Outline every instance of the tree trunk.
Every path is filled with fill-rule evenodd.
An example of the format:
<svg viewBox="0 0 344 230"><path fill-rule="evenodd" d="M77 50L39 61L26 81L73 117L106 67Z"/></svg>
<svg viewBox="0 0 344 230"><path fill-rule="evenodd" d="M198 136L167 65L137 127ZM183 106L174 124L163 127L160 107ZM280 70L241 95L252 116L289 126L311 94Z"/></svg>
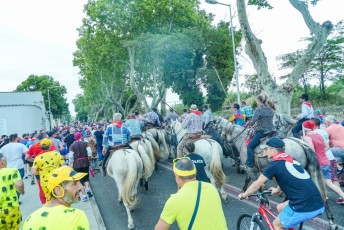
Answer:
<svg viewBox="0 0 344 230"><path fill-rule="evenodd" d="M250 58L258 75L258 82L263 88L270 98L276 105L277 112L290 115L290 101L294 89L302 75L307 69L314 57L322 48L332 28L332 24L328 21L320 25L314 21L310 14L307 6L304 2L297 0L289 0L292 6L301 13L307 26L314 35L314 39L309 45L306 51L292 71L286 82L280 86L276 84L269 72L267 61L261 46L262 41L257 38L252 31L248 21L246 9L245 0L237 0L237 5L239 21L246 44L245 45L245 51Z"/></svg>
<svg viewBox="0 0 344 230"><path fill-rule="evenodd" d="M162 115L166 115L167 114L166 109L166 95L167 91L165 88L163 94L162 99L160 104L161 106L161 113Z"/></svg>

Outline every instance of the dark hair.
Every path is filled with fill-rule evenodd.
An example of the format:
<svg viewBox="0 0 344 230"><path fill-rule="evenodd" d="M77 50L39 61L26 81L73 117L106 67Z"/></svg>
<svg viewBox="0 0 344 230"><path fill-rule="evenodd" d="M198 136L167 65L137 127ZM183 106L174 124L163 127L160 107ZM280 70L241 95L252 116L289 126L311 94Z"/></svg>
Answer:
<svg viewBox="0 0 344 230"><path fill-rule="evenodd" d="M180 170L185 171L190 171L194 169L195 167L195 166L192 160L187 158L183 158L176 162L175 167ZM182 180L191 179L195 178L196 175L194 174L195 175L185 176L179 176Z"/></svg>
<svg viewBox="0 0 344 230"><path fill-rule="evenodd" d="M266 94L263 93L261 94L256 97L258 101L259 100L262 104L266 105L268 98Z"/></svg>
<svg viewBox="0 0 344 230"><path fill-rule="evenodd" d="M183 109L184 114L185 113L189 111L187 109Z"/></svg>
<svg viewBox="0 0 344 230"><path fill-rule="evenodd" d="M311 118L311 119L315 124L316 126L320 126L321 123L319 118L315 117Z"/></svg>
<svg viewBox="0 0 344 230"><path fill-rule="evenodd" d="M195 150L195 146L193 141L189 141L191 142L187 142L185 146L186 150L190 153L193 153Z"/></svg>
<svg viewBox="0 0 344 230"><path fill-rule="evenodd" d="M42 150L49 150L51 145L41 145Z"/></svg>
<svg viewBox="0 0 344 230"><path fill-rule="evenodd" d="M23 135L22 133L22 138L26 138L24 137L29 136L29 134L24 133Z"/></svg>
<svg viewBox="0 0 344 230"><path fill-rule="evenodd" d="M1 138L3 138L7 137L7 135L2 135Z"/></svg>
<svg viewBox="0 0 344 230"><path fill-rule="evenodd" d="M157 109L156 108L152 108L152 111L157 112Z"/></svg>
<svg viewBox="0 0 344 230"><path fill-rule="evenodd" d="M44 139L46 134L42 132L37 135L37 139L40 140Z"/></svg>
<svg viewBox="0 0 344 230"><path fill-rule="evenodd" d="M240 109L240 105L236 103L233 105L233 108L235 108L239 110Z"/></svg>
<svg viewBox="0 0 344 230"><path fill-rule="evenodd" d="M135 115L138 116L139 114L138 110L137 112L136 110Z"/></svg>
<svg viewBox="0 0 344 230"><path fill-rule="evenodd" d="M240 102L244 105L246 105L246 102L244 101Z"/></svg>
<svg viewBox="0 0 344 230"><path fill-rule="evenodd" d="M208 109L208 105L204 104L203 107L204 109Z"/></svg>
<svg viewBox="0 0 344 230"><path fill-rule="evenodd" d="M18 135L16 134L11 134L9 137L10 142L15 141L18 137Z"/></svg>

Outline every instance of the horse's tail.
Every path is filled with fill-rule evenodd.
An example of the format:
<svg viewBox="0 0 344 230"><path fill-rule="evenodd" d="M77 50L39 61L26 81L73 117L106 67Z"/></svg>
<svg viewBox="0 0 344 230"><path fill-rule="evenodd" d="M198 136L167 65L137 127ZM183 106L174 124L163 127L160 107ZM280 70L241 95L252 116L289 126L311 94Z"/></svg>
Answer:
<svg viewBox="0 0 344 230"><path fill-rule="evenodd" d="M136 159L137 158L133 155L138 153L132 151L128 152L130 153L124 153L127 163L127 174L123 182L122 197L123 202L131 206L135 206L137 204L138 200L135 190L137 189L136 187L139 179L141 178L142 172L141 173L142 168L138 166L138 164Z"/></svg>
<svg viewBox="0 0 344 230"><path fill-rule="evenodd" d="M165 138L165 135L162 130L157 130L158 140L159 138L159 143L162 144L165 152L168 152L168 149Z"/></svg>
<svg viewBox="0 0 344 230"><path fill-rule="evenodd" d="M221 152L219 148L219 144L218 146L216 141L210 140L210 142L212 150L212 159L210 163L210 171L214 178L217 186L221 187L222 186L225 184L225 175L223 172L222 167L221 156Z"/></svg>
<svg viewBox="0 0 344 230"><path fill-rule="evenodd" d="M149 157L152 163L154 164L155 161L154 156L153 148L151 142L148 140L146 139L142 141L146 147L147 153L147 154Z"/></svg>
<svg viewBox="0 0 344 230"><path fill-rule="evenodd" d="M158 143L157 143L153 137L154 136L148 135L146 135L147 139L151 142L153 150L154 155L158 161L159 160L162 159L162 158L159 147Z"/></svg>
<svg viewBox="0 0 344 230"><path fill-rule="evenodd" d="M295 141L301 146L305 153L307 161L306 164L305 168L310 175L320 192L324 203L326 202L326 186L324 182L322 171L319 163L314 152L309 146L298 139L294 138L289 138Z"/></svg>
<svg viewBox="0 0 344 230"><path fill-rule="evenodd" d="M153 167L153 163L149 157L149 156L145 149L143 145L143 143L139 143L137 147L137 151L139 154L142 160L144 168L142 177L143 176L146 180L147 179L152 175L154 169Z"/></svg>

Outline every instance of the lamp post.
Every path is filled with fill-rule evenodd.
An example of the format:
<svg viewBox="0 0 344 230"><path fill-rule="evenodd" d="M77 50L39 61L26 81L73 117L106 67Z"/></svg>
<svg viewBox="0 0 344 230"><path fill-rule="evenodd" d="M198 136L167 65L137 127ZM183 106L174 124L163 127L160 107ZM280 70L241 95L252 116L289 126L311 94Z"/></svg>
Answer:
<svg viewBox="0 0 344 230"><path fill-rule="evenodd" d="M47 88L48 92L48 105L49 109L48 107L49 111L49 131L51 131L51 108L50 97L50 93L49 89L55 88L59 88L61 86L51 86L53 87L49 87Z"/></svg>
<svg viewBox="0 0 344 230"><path fill-rule="evenodd" d="M232 44L234 63L234 67L236 83L237 93L237 101L239 105L241 104L240 101L240 93L239 84L238 75L237 62L235 46L234 35L233 25L232 20L232 15L231 6L232 5L228 4L221 3L215 0L206 0L204 1L210 4L217 4L227 6L229 7L230 18L231 30Z"/></svg>

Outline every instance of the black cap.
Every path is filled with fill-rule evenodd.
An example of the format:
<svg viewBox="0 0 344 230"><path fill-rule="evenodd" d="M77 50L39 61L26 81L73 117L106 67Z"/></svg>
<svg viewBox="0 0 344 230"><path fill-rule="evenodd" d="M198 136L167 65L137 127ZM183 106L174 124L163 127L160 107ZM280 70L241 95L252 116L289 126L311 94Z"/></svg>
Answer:
<svg viewBox="0 0 344 230"><path fill-rule="evenodd" d="M298 98L304 99L304 100L308 101L309 97L307 96L309 95L305 93L303 94Z"/></svg>
<svg viewBox="0 0 344 230"><path fill-rule="evenodd" d="M285 147L285 143L279 138L277 137L273 137L269 139L266 143L267 144L264 144L260 145L260 148L265 149L263 148L271 147L281 149Z"/></svg>

